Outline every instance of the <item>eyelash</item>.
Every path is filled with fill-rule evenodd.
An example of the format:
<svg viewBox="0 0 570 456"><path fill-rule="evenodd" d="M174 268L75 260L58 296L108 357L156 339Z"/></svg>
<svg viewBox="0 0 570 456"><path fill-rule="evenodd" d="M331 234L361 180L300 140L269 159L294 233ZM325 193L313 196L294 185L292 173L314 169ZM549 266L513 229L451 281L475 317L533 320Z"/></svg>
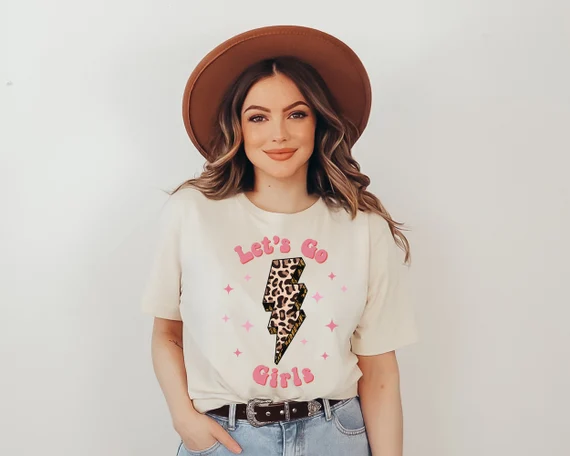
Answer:
<svg viewBox="0 0 570 456"><path fill-rule="evenodd" d="M307 117L307 114L303 111L296 111L292 113L291 112L291 116L299 114L300 114L303 116L299 118L301 119ZM265 117L262 115L259 114L252 116L247 120L254 123L260 123L260 122L252 120L260 117Z"/></svg>

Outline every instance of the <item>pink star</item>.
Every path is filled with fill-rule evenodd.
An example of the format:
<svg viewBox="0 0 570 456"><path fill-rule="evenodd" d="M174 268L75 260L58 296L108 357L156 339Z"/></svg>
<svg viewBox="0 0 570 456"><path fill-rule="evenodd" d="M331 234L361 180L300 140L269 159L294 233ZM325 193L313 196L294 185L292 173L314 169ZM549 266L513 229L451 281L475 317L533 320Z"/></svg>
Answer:
<svg viewBox="0 0 570 456"><path fill-rule="evenodd" d="M314 298L317 302L318 303L321 298L322 300L323 296L322 296L317 292L314 296L311 297Z"/></svg>
<svg viewBox="0 0 570 456"><path fill-rule="evenodd" d="M236 351L232 353L236 354L237 357L239 357L239 355L243 353L244 352L242 352L238 349L236 349Z"/></svg>
<svg viewBox="0 0 570 456"><path fill-rule="evenodd" d="M249 281L251 278L252 277L248 274L244 277L246 281Z"/></svg>
<svg viewBox="0 0 570 456"><path fill-rule="evenodd" d="M320 356L323 357L325 361L329 356L325 351L325 353L323 353L323 355Z"/></svg>
<svg viewBox="0 0 570 456"><path fill-rule="evenodd" d="M249 320L243 325L241 326L245 328L246 328L246 329L249 333L250 328L254 326L249 322Z"/></svg>
<svg viewBox="0 0 570 456"><path fill-rule="evenodd" d="M303 343L304 346L308 341L305 339L304 339L300 342Z"/></svg>
<svg viewBox="0 0 570 456"><path fill-rule="evenodd" d="M228 294L234 289L228 284L227 287L224 288L224 290L226 290Z"/></svg>
<svg viewBox="0 0 570 456"><path fill-rule="evenodd" d="M341 288L342 291L345 292L346 292L347 288L344 284Z"/></svg>
<svg viewBox="0 0 570 456"><path fill-rule="evenodd" d="M331 321L328 325L324 325L330 328L331 332L335 329L338 325L334 323L332 319L331 320Z"/></svg>
<svg viewBox="0 0 570 456"><path fill-rule="evenodd" d="M328 277L332 280L337 276L335 275L332 271Z"/></svg>
<svg viewBox="0 0 570 456"><path fill-rule="evenodd" d="M225 316L221 318L224 320L227 324L227 322L229 319L230 318L226 315L223 315Z"/></svg>

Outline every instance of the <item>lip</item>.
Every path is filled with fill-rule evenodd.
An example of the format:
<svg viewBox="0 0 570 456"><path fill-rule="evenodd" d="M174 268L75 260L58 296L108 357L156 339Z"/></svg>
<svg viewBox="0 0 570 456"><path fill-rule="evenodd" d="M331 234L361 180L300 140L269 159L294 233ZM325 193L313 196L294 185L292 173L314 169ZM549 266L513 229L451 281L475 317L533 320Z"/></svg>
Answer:
<svg viewBox="0 0 570 456"><path fill-rule="evenodd" d="M287 160L293 156L297 149L291 148L283 148L281 149L276 149L266 150L265 153L272 159L278 161L283 161Z"/></svg>
<svg viewBox="0 0 570 456"><path fill-rule="evenodd" d="M272 149L264 151L266 152L266 153L271 155L276 154L286 154L293 153L298 149L292 148L282 148L280 149Z"/></svg>

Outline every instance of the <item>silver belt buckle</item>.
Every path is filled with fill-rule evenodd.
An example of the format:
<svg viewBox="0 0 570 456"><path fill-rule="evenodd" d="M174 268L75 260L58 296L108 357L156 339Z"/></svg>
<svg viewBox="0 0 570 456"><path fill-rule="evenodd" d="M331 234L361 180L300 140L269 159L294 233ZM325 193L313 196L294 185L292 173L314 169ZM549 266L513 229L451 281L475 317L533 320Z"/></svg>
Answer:
<svg viewBox="0 0 570 456"><path fill-rule="evenodd" d="M280 421L281 420L262 422L258 421L255 416L256 415L255 406L262 406L273 403L270 399L263 399L255 398L248 401L246 408L246 416L249 423L255 427L259 427ZM308 416L314 416L321 410L321 404L314 400L308 401ZM284 401L275 404L284 404L285 421L290 421L290 412L289 401Z"/></svg>
<svg viewBox="0 0 570 456"><path fill-rule="evenodd" d="M248 421L252 426L256 427L260 427L270 423L268 422L261 422L256 419L255 414L256 416L256 411L254 410L256 406L263 406L263 404L270 404L272 401L269 399L263 399L255 398L248 401L246 408L246 416Z"/></svg>

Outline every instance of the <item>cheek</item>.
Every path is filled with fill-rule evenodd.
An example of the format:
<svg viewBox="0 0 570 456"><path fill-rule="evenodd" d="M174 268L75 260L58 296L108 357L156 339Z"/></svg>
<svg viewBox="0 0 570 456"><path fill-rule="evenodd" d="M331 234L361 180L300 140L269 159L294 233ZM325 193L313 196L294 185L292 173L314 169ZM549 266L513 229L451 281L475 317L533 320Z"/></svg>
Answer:
<svg viewBox="0 0 570 456"><path fill-rule="evenodd" d="M314 126L310 125L304 125L297 131L297 135L296 135L299 141L303 143L304 145L308 145L314 143L315 134L315 130Z"/></svg>
<svg viewBox="0 0 570 456"><path fill-rule="evenodd" d="M264 137L262 129L258 128L253 128L246 124L242 128L244 143L247 145L255 145L264 142Z"/></svg>
<svg viewBox="0 0 570 456"><path fill-rule="evenodd" d="M263 147L265 143L264 136L259 128L248 128L246 125L244 129L242 126L243 144L246 156L248 157L249 161L253 163L257 163L260 151Z"/></svg>

